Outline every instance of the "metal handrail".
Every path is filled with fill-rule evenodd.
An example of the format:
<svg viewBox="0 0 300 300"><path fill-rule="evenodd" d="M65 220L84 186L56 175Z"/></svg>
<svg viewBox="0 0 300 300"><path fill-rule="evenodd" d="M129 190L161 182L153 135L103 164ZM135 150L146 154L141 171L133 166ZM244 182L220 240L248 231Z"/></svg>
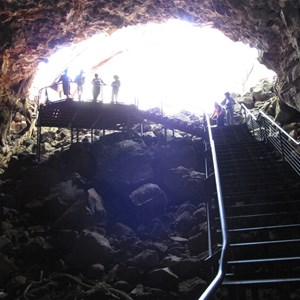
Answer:
<svg viewBox="0 0 300 300"><path fill-rule="evenodd" d="M245 115L244 119L246 124L254 136L257 140L271 143L278 151L282 156L282 160L288 163L294 170L300 176L300 141L298 141L291 136L285 131L267 115L263 112L259 110L257 117L243 104L241 106L243 110Z"/></svg>
<svg viewBox="0 0 300 300"><path fill-rule="evenodd" d="M285 131L276 123L267 115L264 112L260 111L260 115L264 117L266 119L274 126L283 134L293 143L297 145L300 145L300 141L298 141L296 140Z"/></svg>
<svg viewBox="0 0 300 300"><path fill-rule="evenodd" d="M225 275L225 270L227 262L227 254L229 246L228 234L227 223L225 216L225 209L224 205L220 180L218 165L216 153L214 140L212 135L210 122L209 117L206 113L206 120L212 158L214 170L216 189L218 201L219 212L221 228L222 238L222 246L221 253L219 261L219 266L217 274L204 292L200 297L199 300L206 300L210 299L214 295L221 284Z"/></svg>

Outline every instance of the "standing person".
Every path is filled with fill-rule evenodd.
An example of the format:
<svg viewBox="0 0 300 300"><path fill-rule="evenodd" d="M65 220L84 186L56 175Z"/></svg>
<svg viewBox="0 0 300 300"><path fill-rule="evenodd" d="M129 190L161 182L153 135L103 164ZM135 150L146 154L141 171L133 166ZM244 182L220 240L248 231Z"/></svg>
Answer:
<svg viewBox="0 0 300 300"><path fill-rule="evenodd" d="M229 92L227 92L223 95L225 95L225 99L220 103L224 105L225 105L226 113L226 124L229 125L234 125L234 104L236 103L234 99L231 97Z"/></svg>
<svg viewBox="0 0 300 300"><path fill-rule="evenodd" d="M70 79L68 75L68 71L67 69L63 72L65 73L61 75L57 83L62 82L63 90L65 96L66 94L67 99L70 99Z"/></svg>
<svg viewBox="0 0 300 300"><path fill-rule="evenodd" d="M214 107L215 109L213 115L210 117L213 118L216 116L216 122L217 126L224 126L224 120L225 114L224 110L222 106L216 102L215 101Z"/></svg>
<svg viewBox="0 0 300 300"><path fill-rule="evenodd" d="M112 87L112 94L111 103L117 103L119 89L121 84L119 78L119 76L115 75L113 76L114 80L111 85Z"/></svg>
<svg viewBox="0 0 300 300"><path fill-rule="evenodd" d="M95 73L94 78L92 81L93 89L92 88L93 98L93 102L96 102L99 95L100 94L101 84L105 85L105 84L101 78L100 79L97 73Z"/></svg>
<svg viewBox="0 0 300 300"><path fill-rule="evenodd" d="M85 82L84 72L82 69L79 74L76 76L75 81L75 82L77 85L78 100L81 101L82 99L83 86Z"/></svg>

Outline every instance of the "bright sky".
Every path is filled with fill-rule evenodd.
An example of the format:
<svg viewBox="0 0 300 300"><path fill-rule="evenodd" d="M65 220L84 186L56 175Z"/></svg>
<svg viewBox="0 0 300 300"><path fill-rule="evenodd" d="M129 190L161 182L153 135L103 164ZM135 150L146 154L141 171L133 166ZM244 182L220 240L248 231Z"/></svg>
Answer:
<svg viewBox="0 0 300 300"><path fill-rule="evenodd" d="M140 108L145 109L158 106L171 113L184 109L195 112L204 109L212 108L214 101L221 101L226 91L237 93L241 93L253 86L262 78L271 78L276 74L257 62L257 50L239 42L233 42L219 31L208 27L199 27L183 21L175 20L170 20L164 24L150 24L120 29L111 35L99 34L88 40L72 46L63 48L48 59L49 63L40 63L31 91L32 95L37 95L40 89L51 84L68 68L70 77L74 80L81 69L85 70L86 83L84 89L83 100L92 100L92 87L91 82L95 72L107 84L103 89L103 95L98 97L105 102L110 102L112 75L119 75L121 83L119 101L126 103L138 103ZM52 89L48 89L49 99L53 101L58 100L59 96ZM98 63L105 60L118 52L122 52L98 67ZM246 79L253 67L250 77ZM74 94L74 98L76 101L78 95ZM76 90L75 83L72 89Z"/></svg>

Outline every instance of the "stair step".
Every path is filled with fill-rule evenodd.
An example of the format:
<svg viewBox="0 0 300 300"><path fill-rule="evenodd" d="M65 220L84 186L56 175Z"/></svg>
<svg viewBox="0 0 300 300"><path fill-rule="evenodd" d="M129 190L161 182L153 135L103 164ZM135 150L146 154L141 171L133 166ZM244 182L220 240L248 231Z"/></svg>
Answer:
<svg viewBox="0 0 300 300"><path fill-rule="evenodd" d="M253 242L247 243L240 243L230 244L230 247L237 247L244 246L242 247L249 246L254 246L267 245L276 244L293 243L300 243L300 239L293 239L289 240L284 240L266 241Z"/></svg>
<svg viewBox="0 0 300 300"><path fill-rule="evenodd" d="M248 157L239 156L238 154L236 155L238 156L229 158L229 157L222 159L217 156L218 160L218 163L223 165L235 163L239 165L244 164L244 165L256 163L258 165L264 164L279 165L283 162L281 161L274 160L270 159L269 160L261 159L251 159Z"/></svg>
<svg viewBox="0 0 300 300"><path fill-rule="evenodd" d="M291 199L299 199L300 197L300 191L296 190L292 190L290 189L288 190L283 189L279 190L270 190L272 191L267 190L258 192L259 191L254 191L244 192L236 191L234 194L226 195L223 194L223 199L225 203L233 203L242 201L247 202L269 201L273 201L273 202ZM216 193L214 193L213 196L216 197Z"/></svg>
<svg viewBox="0 0 300 300"><path fill-rule="evenodd" d="M299 237L300 228L300 224L290 224L288 225L280 225L261 227L246 228L232 229L228 230L228 234L231 242L234 243L250 242L254 242L258 240L262 240L269 241L276 239L294 239ZM221 232L218 228L217 233L218 240L221 240Z"/></svg>
<svg viewBox="0 0 300 300"><path fill-rule="evenodd" d="M236 180L247 180L249 181L256 180L259 178L270 181L271 180L281 178L287 180L286 175L290 175L292 173L288 172L282 172L282 168L280 171L269 169L264 169L260 168L252 169L248 168L250 169L244 170L240 169L235 171L233 170L230 172L224 172L224 168L220 170L221 172L220 176L221 180L227 183L228 182Z"/></svg>
<svg viewBox="0 0 300 300"><path fill-rule="evenodd" d="M245 147L235 148L227 148L229 149L223 148L217 148L216 151L217 157L221 158L221 160L226 159L229 157L235 158L239 158L248 157L254 159L260 160L269 159L274 159L276 160L281 158L281 154L277 152L275 152L264 149L264 147L257 146L255 147L250 147L250 148L245 145Z"/></svg>
<svg viewBox="0 0 300 300"><path fill-rule="evenodd" d="M300 277L292 278L275 278L277 279L271 278L261 279L241 280L237 280L239 279L233 280L225 277L224 281L223 281L222 285L246 285L270 285L281 283L296 283L300 282Z"/></svg>
<svg viewBox="0 0 300 300"><path fill-rule="evenodd" d="M265 202L265 201L261 203L259 201L264 201L261 199L255 203L244 203L241 201L235 205L227 205L225 206L226 216L230 217L231 216L238 216L242 215L245 216L250 214L250 212L252 216L253 214L272 213L277 213L285 211L296 211L294 210L300 211L300 197L299 200L287 201L278 201L272 202L274 201Z"/></svg>
<svg viewBox="0 0 300 300"><path fill-rule="evenodd" d="M265 178L270 176L271 178L280 175L283 177L284 177L285 173L279 172L277 173L273 171L275 170L269 169L261 169L263 168L256 169L251 168L253 169L248 168L250 169L241 169L233 171L229 173L223 171L223 174L220 176L222 180L227 180L229 179L241 177L241 176L245 178L250 178L250 179L258 177L263 177Z"/></svg>
<svg viewBox="0 0 300 300"><path fill-rule="evenodd" d="M227 270L234 276L239 277L239 279L262 278L267 278L265 277L274 278L283 276L294 277L300 277L300 267L299 269L300 261L300 257L278 257L274 258L270 258L246 260L242 260L228 261Z"/></svg>
<svg viewBox="0 0 300 300"><path fill-rule="evenodd" d="M278 166L278 165L262 163L259 164L249 160L244 162L244 164L240 162L234 161L228 161L224 163L222 163L218 162L219 171L221 177L226 175L229 174L241 174L241 176L248 173L253 172L261 173L266 171L266 176L269 170L275 173L280 173L284 175L285 173L290 174L291 174L291 170L289 169L284 170L283 167Z"/></svg>
<svg viewBox="0 0 300 300"><path fill-rule="evenodd" d="M287 240L281 240L263 241L255 242L233 243L230 244L231 255L231 259L234 260L259 259L269 258L298 256L299 252L300 243L300 239L289 239Z"/></svg>
<svg viewBox="0 0 300 300"><path fill-rule="evenodd" d="M250 185L248 189L244 188L245 189L240 189L236 187L235 189L233 188L224 190L222 187L223 194L223 198L228 197L243 197L248 195L249 196L254 196L254 194L257 198L258 199L267 193L270 193L271 196L274 193L282 193L287 192L285 187L281 186L276 186L271 189L273 190L268 190L263 186L259 186L256 188L254 188L254 187L250 189Z"/></svg>
<svg viewBox="0 0 300 300"><path fill-rule="evenodd" d="M276 258L268 258L260 259L242 260L228 261L228 264L231 265L236 265L249 264L253 264L272 263L281 263L289 261L295 262L296 261L300 261L300 257L278 257Z"/></svg>
<svg viewBox="0 0 300 300"><path fill-rule="evenodd" d="M245 228L231 229L227 231L230 232L239 232L254 231L267 230L278 229L282 229L286 228L287 229L297 228L299 227L300 229L300 224L290 224L286 225L278 225L262 227Z"/></svg>
<svg viewBox="0 0 300 300"><path fill-rule="evenodd" d="M239 149L245 149L245 151L248 151L254 149L254 150L258 149L262 149L270 151L270 152L275 151L273 152L277 151L273 148L264 143L261 143L252 138L247 138L238 140L239 142L228 139L220 138L222 139L218 138L213 140L215 141L214 142L217 147L217 152L220 151L225 152L223 151L228 151L228 149L234 149L232 150Z"/></svg>
<svg viewBox="0 0 300 300"><path fill-rule="evenodd" d="M285 186L281 185L280 184L280 179L276 182L272 181L268 182L260 180L262 181L258 182L254 182L256 181L249 183L247 182L242 184L242 182L237 182L228 184L224 183L221 182L221 186L222 188L223 194L229 194L234 193L238 190L239 192L243 192L251 190L257 191L276 190L285 190L286 188Z"/></svg>
<svg viewBox="0 0 300 300"><path fill-rule="evenodd" d="M283 225L295 223L300 223L300 211L284 211L282 212L275 213L271 213L253 214L249 215L231 216L227 217L227 223L229 229L233 229L238 227L242 228L251 227L258 227L267 226L278 225L282 224Z"/></svg>

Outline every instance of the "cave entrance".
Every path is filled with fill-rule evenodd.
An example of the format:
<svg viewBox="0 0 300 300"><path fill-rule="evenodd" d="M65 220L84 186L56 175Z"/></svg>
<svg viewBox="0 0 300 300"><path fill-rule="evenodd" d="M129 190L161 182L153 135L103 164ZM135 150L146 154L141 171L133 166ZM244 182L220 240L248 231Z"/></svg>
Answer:
<svg viewBox="0 0 300 300"><path fill-rule="evenodd" d="M226 91L233 93L241 93L253 86L261 79L272 77L276 74L257 62L258 51L240 42L235 42L224 36L222 32L207 26L200 27L178 20L170 20L163 24L150 23L121 29L110 35L98 34L87 40L77 44L62 48L49 58L47 63L40 64L31 89L31 95L37 95L41 90L41 102L45 101L46 94L42 87L51 86L68 67L69 75L72 81L80 71L84 69L86 79L82 99L87 101L92 99L92 87L91 82L96 72L102 79L106 83L98 100L109 102L111 95L111 84L114 75L119 75L121 82L119 101L126 103L138 103L139 107L143 109L162 106L165 112L175 112L183 109L193 111L212 108L214 101L222 100ZM48 88L47 93L50 101L58 100L61 96L52 88ZM72 97L77 101L76 86L72 83L71 88Z"/></svg>

